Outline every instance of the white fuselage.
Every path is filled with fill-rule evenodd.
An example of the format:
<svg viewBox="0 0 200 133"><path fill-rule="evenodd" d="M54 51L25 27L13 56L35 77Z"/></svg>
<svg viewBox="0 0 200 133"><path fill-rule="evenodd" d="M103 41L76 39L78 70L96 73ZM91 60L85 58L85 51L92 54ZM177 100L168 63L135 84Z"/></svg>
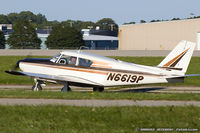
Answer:
<svg viewBox="0 0 200 133"><path fill-rule="evenodd" d="M46 81L63 82L64 86L73 85L78 85L93 86L95 91L96 88L101 88L104 86L112 86L127 85L144 84L161 83L184 82L184 77L188 77L185 74L192 56L195 47L195 43L190 42L186 41L181 41L158 66L154 67L141 65L125 62L102 56L97 55L90 53L86 53L83 51L77 50L79 51L63 51L58 54L50 59L34 59L28 58L18 61L19 67L24 72L16 71L7 71L7 73L26 76L33 77L40 80ZM68 88L67 86L63 88Z"/></svg>
<svg viewBox="0 0 200 133"><path fill-rule="evenodd" d="M21 70L25 72L48 75L54 76L66 81L70 82L81 83L90 85L107 86L131 85L138 84L162 83L167 83L168 81L166 78L173 75L173 71L169 71L163 70L159 68L140 65L119 61L114 61L109 64L113 67L108 69L89 68L74 66L75 67L69 66L64 66L44 64L27 62L21 62L19 65Z"/></svg>

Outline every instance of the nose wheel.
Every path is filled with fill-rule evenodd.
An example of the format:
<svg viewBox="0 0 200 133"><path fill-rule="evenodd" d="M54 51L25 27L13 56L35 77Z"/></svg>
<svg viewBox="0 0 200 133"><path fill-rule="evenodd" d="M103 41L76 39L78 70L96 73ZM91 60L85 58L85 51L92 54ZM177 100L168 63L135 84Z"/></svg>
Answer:
<svg viewBox="0 0 200 133"><path fill-rule="evenodd" d="M44 82L36 79L34 79L35 83L32 88L33 91L37 91L42 90L41 84L44 84Z"/></svg>

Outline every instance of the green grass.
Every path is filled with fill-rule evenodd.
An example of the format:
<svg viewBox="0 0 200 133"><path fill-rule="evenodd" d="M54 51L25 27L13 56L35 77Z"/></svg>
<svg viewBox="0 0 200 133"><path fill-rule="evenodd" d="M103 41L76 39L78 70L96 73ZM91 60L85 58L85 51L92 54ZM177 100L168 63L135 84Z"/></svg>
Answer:
<svg viewBox="0 0 200 133"><path fill-rule="evenodd" d="M5 70L11 70L15 69L14 67L18 60L20 60L25 58L28 56L0 56L0 63L1 61L0 70L0 84L20 84L18 85L23 84L32 84L33 82L34 81L30 79L30 78L22 76L18 76L12 75L5 73ZM39 56L34 56L30 57L27 58L47 58L49 57Z"/></svg>
<svg viewBox="0 0 200 133"><path fill-rule="evenodd" d="M47 105L49 106L0 106L0 132L3 133L41 133L41 132L46 133L132 133L137 132L136 129L139 128L174 128L175 131L177 127L178 128L188 128L193 129L195 128L199 130L200 124L200 107L189 106L181 107L167 106L169 107L139 107L135 106L129 107L84 107L62 106L53 106Z"/></svg>
<svg viewBox="0 0 200 133"><path fill-rule="evenodd" d="M22 59L27 57L25 56L0 56L0 63L1 61L0 70L0 84L31 84L34 82L29 78L21 76L16 76L8 74L4 72L6 70L13 69L13 67L19 59ZM140 64L154 66L158 65L163 59L165 57L113 57L124 61L131 62L138 64ZM187 74L200 74L200 57L193 57L190 64L188 69ZM182 83L174 84L172 85L186 86L190 85L191 86L200 86L200 77L190 77L185 80L185 83ZM40 56L33 56L38 58ZM169 84L164 84L167 85L171 85ZM43 58L47 58L49 57L45 57ZM161 85L160 83L159 85Z"/></svg>
<svg viewBox="0 0 200 133"><path fill-rule="evenodd" d="M177 93L142 93L124 92L104 92L102 93L98 92L92 93L94 92L71 92L65 93L49 91L42 91L38 92L19 90L1 90L0 93L0 98L36 98L55 99L120 99L139 100L189 100L200 101L200 96L199 94Z"/></svg>
<svg viewBox="0 0 200 133"><path fill-rule="evenodd" d="M135 133L137 128L174 128L174 130L177 128L196 128L200 131L200 107L191 106L179 107L172 106L162 107L139 107L135 106L127 107L90 107L56 106L45 105L45 106L0 106L0 133L10 133L8 132L16 133L26 132L31 133L38 133L42 132L49 133L114 133ZM0 98L31 98L74 99L119 99L142 100L193 100L200 101L200 98L199 94L176 94L154 93L143 93L121 92L107 92L101 93L81 92L72 92L66 93L47 91L35 92L24 90L0 90ZM25 56L0 56L0 84L31 84L32 82L28 77L14 76L4 73L5 70L8 70L14 66L17 60L25 58ZM160 57L113 57L125 61L133 62L140 64L156 66L164 58ZM200 73L200 57L193 57L187 73ZM175 84L182 86L187 85L200 86L199 77L185 79L185 84Z"/></svg>

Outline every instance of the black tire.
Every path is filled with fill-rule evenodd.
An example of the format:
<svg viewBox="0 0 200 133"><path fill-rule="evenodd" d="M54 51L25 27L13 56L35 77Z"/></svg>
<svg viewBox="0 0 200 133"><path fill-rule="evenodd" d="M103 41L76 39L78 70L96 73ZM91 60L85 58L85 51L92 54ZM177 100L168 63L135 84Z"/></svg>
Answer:
<svg viewBox="0 0 200 133"><path fill-rule="evenodd" d="M68 91L71 91L71 89L72 88L68 87Z"/></svg>
<svg viewBox="0 0 200 133"><path fill-rule="evenodd" d="M32 86L32 91L34 91L35 85Z"/></svg>
<svg viewBox="0 0 200 133"><path fill-rule="evenodd" d="M38 85L38 89L39 91L42 90L42 89L41 85Z"/></svg>
<svg viewBox="0 0 200 133"><path fill-rule="evenodd" d="M104 87L93 87L93 91L96 92L103 92L104 91Z"/></svg>
<svg viewBox="0 0 200 133"><path fill-rule="evenodd" d="M97 91L97 87L93 87L93 91L96 92Z"/></svg>
<svg viewBox="0 0 200 133"><path fill-rule="evenodd" d="M42 90L41 84L40 86L39 84L37 85L38 91ZM33 85L32 89L34 92L34 88L37 86L35 85Z"/></svg>
<svg viewBox="0 0 200 133"><path fill-rule="evenodd" d="M61 90L61 92L66 92L71 91L71 88L69 86L67 91L66 89L65 91L64 86Z"/></svg>
<svg viewBox="0 0 200 133"><path fill-rule="evenodd" d="M99 87L98 90L99 92L103 92L104 91L104 87Z"/></svg>

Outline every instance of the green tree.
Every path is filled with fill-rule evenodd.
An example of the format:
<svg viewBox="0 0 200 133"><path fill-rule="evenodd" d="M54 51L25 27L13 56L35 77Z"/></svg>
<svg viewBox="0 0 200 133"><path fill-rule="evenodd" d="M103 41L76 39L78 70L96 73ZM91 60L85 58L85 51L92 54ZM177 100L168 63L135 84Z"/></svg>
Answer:
<svg viewBox="0 0 200 133"><path fill-rule="evenodd" d="M32 12L28 11L23 11L21 12L20 12L18 16L20 18L18 19L25 20L32 22L36 22L36 14L35 16Z"/></svg>
<svg viewBox="0 0 200 133"><path fill-rule="evenodd" d="M4 49L5 47L5 41L6 43L4 33L1 31L0 32L0 49Z"/></svg>
<svg viewBox="0 0 200 133"><path fill-rule="evenodd" d="M61 23L55 20L53 21L48 21L44 22L41 24L37 24L37 27L35 28L42 29L52 29L52 27L56 26L56 25Z"/></svg>
<svg viewBox="0 0 200 133"><path fill-rule="evenodd" d="M133 24L137 24L134 22L131 22L127 23L122 24L124 25Z"/></svg>
<svg viewBox="0 0 200 133"><path fill-rule="evenodd" d="M179 18L175 18L171 19L172 21L177 20L182 20Z"/></svg>
<svg viewBox="0 0 200 133"><path fill-rule="evenodd" d="M7 41L11 49L12 48L18 48L27 49L31 49L35 48L38 49L40 48L41 40L38 38L34 28L32 26L29 21L25 20L18 20L14 25L13 27L14 31L9 37Z"/></svg>
<svg viewBox="0 0 200 133"><path fill-rule="evenodd" d="M81 29L88 29L89 27L93 27L95 30L96 24L94 22L90 21L85 21L81 23Z"/></svg>
<svg viewBox="0 0 200 133"><path fill-rule="evenodd" d="M37 13L36 20L37 25L38 24L42 24L46 22L47 22L47 20L45 16L39 13L38 15Z"/></svg>
<svg viewBox="0 0 200 133"><path fill-rule="evenodd" d="M115 22L115 21L110 18L104 18L96 22L96 25L101 27L100 28L100 29L105 30L118 30L118 26Z"/></svg>
<svg viewBox="0 0 200 133"><path fill-rule="evenodd" d="M84 42L82 38L82 34L79 32L81 31L79 31L74 28L69 26L65 26L61 24L58 24L58 25L54 27L47 39L46 42L45 42L48 48L76 48L84 45Z"/></svg>
<svg viewBox="0 0 200 133"><path fill-rule="evenodd" d="M149 22L159 22L164 20L152 20Z"/></svg>
<svg viewBox="0 0 200 133"><path fill-rule="evenodd" d="M8 17L6 15L0 14L0 24L9 24Z"/></svg>
<svg viewBox="0 0 200 133"><path fill-rule="evenodd" d="M83 29L85 29L89 27L87 26L91 26L95 28L95 23L90 21L84 21L76 20L78 21L72 20L68 20L66 21L62 21L61 24L66 26L70 26L71 28L71 26L77 30L80 31Z"/></svg>
<svg viewBox="0 0 200 133"><path fill-rule="evenodd" d="M146 21L144 20L140 20L140 23L146 23Z"/></svg>
<svg viewBox="0 0 200 133"><path fill-rule="evenodd" d="M36 27L34 28L39 28L41 29L45 27L45 26L49 24L45 16L41 14L40 13L36 15L29 11L23 11L18 14L19 13L11 13L6 16L5 15L1 17L1 15L0 18L0 22L2 17L2 19L5 23L6 22L8 21L9 23L14 24L16 21L21 19L26 20L30 22L31 22L32 26Z"/></svg>
<svg viewBox="0 0 200 133"><path fill-rule="evenodd" d="M16 22L18 19L18 13L10 13L7 15L9 23L13 23L12 24Z"/></svg>

